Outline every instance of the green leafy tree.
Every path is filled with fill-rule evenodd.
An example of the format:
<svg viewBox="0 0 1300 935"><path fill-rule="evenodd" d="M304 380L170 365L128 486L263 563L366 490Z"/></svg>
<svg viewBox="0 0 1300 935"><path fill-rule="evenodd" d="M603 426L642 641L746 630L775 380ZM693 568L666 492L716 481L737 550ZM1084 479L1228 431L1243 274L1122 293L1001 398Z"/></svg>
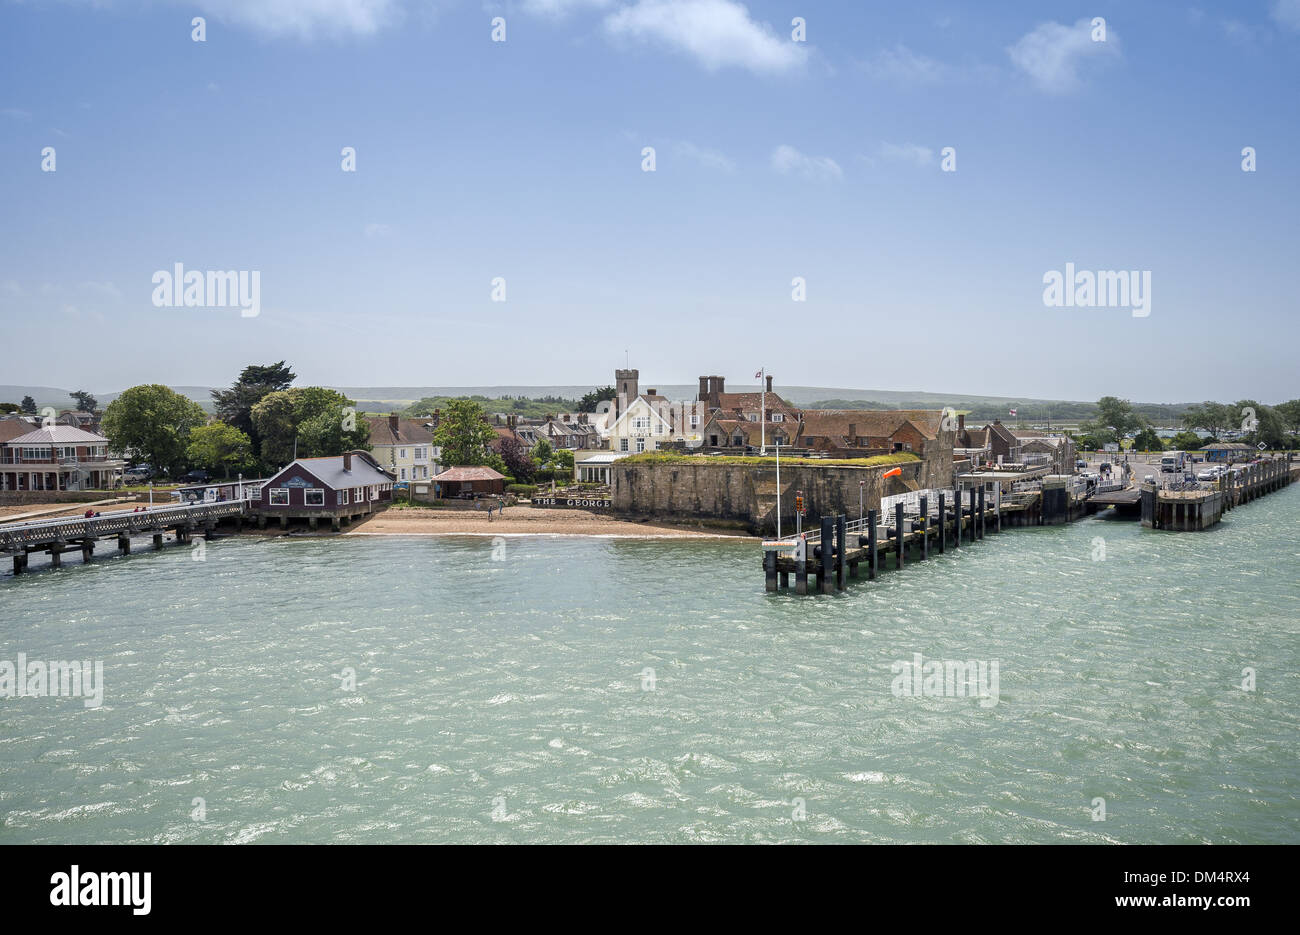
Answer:
<svg viewBox="0 0 1300 935"><path fill-rule="evenodd" d="M1232 407L1212 401L1208 401L1189 408L1181 415L1181 424L1190 429L1202 429L1217 437L1225 430L1235 426L1234 414Z"/></svg>
<svg viewBox="0 0 1300 935"><path fill-rule="evenodd" d="M213 422L191 430L186 455L190 463L214 472L220 471L223 477L229 477L232 471L240 471L254 464L251 441L245 433L234 427L221 422Z"/></svg>
<svg viewBox="0 0 1300 935"><path fill-rule="evenodd" d="M37 406L33 398L29 395L23 397L21 404L21 410L24 414L31 415L36 415L38 411Z"/></svg>
<svg viewBox="0 0 1300 935"><path fill-rule="evenodd" d="M533 459L540 465L544 465L553 460L554 452L552 447L547 439L543 438L536 443L533 449L532 454Z"/></svg>
<svg viewBox="0 0 1300 935"><path fill-rule="evenodd" d="M1276 409L1253 400L1239 400L1233 407L1240 416L1240 429L1246 433L1246 442L1253 445L1263 443L1267 448L1279 449L1287 447L1286 425L1282 416Z"/></svg>
<svg viewBox="0 0 1300 935"><path fill-rule="evenodd" d="M1164 445L1155 430L1148 426L1139 431L1135 437L1134 442L1134 449L1142 451L1158 451L1163 450Z"/></svg>
<svg viewBox="0 0 1300 935"><path fill-rule="evenodd" d="M79 390L70 393L69 396L74 399L76 405L76 409L87 412L94 412L98 407L98 401L94 396L87 392Z"/></svg>
<svg viewBox="0 0 1300 935"><path fill-rule="evenodd" d="M617 393L614 386L610 385L586 393L577 404L577 411L581 412L592 413L596 412L598 404L603 401L616 399Z"/></svg>
<svg viewBox="0 0 1300 935"><path fill-rule="evenodd" d="M1088 433L1100 437L1106 437L1106 441L1113 442L1121 440L1128 432L1134 432L1142 427L1142 420L1133 410L1132 405L1129 401L1112 396L1104 396L1097 403L1097 416L1091 421L1080 426Z"/></svg>
<svg viewBox="0 0 1300 935"><path fill-rule="evenodd" d="M236 382L228 389L211 391L217 416L223 422L242 431L250 437L255 455L261 456L261 438L254 424L252 413L253 408L270 393L288 389L296 376L283 361L268 365L251 365L244 368Z"/></svg>
<svg viewBox="0 0 1300 935"><path fill-rule="evenodd" d="M21 408L19 404L5 402L7 403L0 403L0 413L6 414L19 412Z"/></svg>
<svg viewBox="0 0 1300 935"><path fill-rule="evenodd" d="M434 435L434 444L441 447L443 463L450 466L477 465L488 463L487 458L492 441L498 436L486 421L483 410L480 405L471 399L449 400Z"/></svg>
<svg viewBox="0 0 1300 935"><path fill-rule="evenodd" d="M108 405L102 420L101 430L114 450L123 451L132 449L157 468L173 472L185 463L186 449L192 430L206 423L208 417L197 403L163 385L152 384L136 386L125 391Z"/></svg>
<svg viewBox="0 0 1300 935"><path fill-rule="evenodd" d="M1200 436L1193 432L1184 431L1176 434L1170 441L1170 446L1173 450L1180 451L1197 451L1204 443Z"/></svg>
<svg viewBox="0 0 1300 935"><path fill-rule="evenodd" d="M1273 407L1282 419L1287 429L1293 433L1300 433L1300 399L1293 399Z"/></svg>
<svg viewBox="0 0 1300 935"><path fill-rule="evenodd" d="M352 401L336 391L320 387L303 387L274 391L265 395L252 409L253 425L262 442L260 460L265 470L272 470L289 462L296 455L300 457L332 456L356 448L369 449L369 423L356 417Z"/></svg>

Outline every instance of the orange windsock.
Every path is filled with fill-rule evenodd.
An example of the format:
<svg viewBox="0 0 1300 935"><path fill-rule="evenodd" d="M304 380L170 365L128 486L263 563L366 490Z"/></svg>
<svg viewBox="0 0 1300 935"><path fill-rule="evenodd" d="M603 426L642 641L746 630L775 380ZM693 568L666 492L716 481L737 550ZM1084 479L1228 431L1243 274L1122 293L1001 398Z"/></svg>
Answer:
<svg viewBox="0 0 1300 935"><path fill-rule="evenodd" d="M901 476L901 467L896 467L886 472L881 476L884 478L888 478L896 476Z"/></svg>

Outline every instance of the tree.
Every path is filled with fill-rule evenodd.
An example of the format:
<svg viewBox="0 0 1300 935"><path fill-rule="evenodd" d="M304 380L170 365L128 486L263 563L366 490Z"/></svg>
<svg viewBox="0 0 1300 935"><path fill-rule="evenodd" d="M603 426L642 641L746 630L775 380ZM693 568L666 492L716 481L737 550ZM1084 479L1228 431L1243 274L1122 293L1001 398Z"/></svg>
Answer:
<svg viewBox="0 0 1300 935"><path fill-rule="evenodd" d="M1232 406L1241 416L1240 428L1246 435L1246 442L1253 445L1263 442L1268 448L1279 449L1287 447L1286 427L1283 417L1275 408L1248 399L1239 401Z"/></svg>
<svg viewBox="0 0 1300 935"><path fill-rule="evenodd" d="M595 413L598 405L601 401L616 399L617 395L615 387L611 385L588 392L582 397L577 406L577 412Z"/></svg>
<svg viewBox="0 0 1300 935"><path fill-rule="evenodd" d="M1235 424L1233 409L1229 406L1211 401L1207 401L1199 405L1193 406L1186 410L1181 417L1182 424L1189 429L1202 429L1217 437L1224 430Z"/></svg>
<svg viewBox="0 0 1300 935"><path fill-rule="evenodd" d="M1173 450L1180 451L1194 451L1199 449L1204 443L1199 435L1193 432L1183 431L1176 434L1170 441L1170 445Z"/></svg>
<svg viewBox="0 0 1300 935"><path fill-rule="evenodd" d="M1106 441L1119 441L1126 435L1141 428L1144 421L1132 411L1132 405L1129 401L1112 396L1104 396L1097 403L1098 410L1096 418L1082 426L1088 433L1099 436L1110 436Z"/></svg>
<svg viewBox="0 0 1300 935"><path fill-rule="evenodd" d="M531 456L528 446L515 436L507 436L502 438L499 444L499 453L506 468L506 473L514 477L518 482L526 483L535 475L536 465Z"/></svg>
<svg viewBox="0 0 1300 935"><path fill-rule="evenodd" d="M221 422L213 422L207 425L199 426L191 430L186 455L191 464L213 471L221 471L223 477L229 477L232 470L241 470L253 464L251 441L247 435L238 429Z"/></svg>
<svg viewBox="0 0 1300 935"><path fill-rule="evenodd" d="M153 466L170 472L184 465L187 445L192 430L206 422L206 415L197 403L163 385L152 384L136 386L125 391L108 406L102 419L101 430L113 449L120 451L133 449Z"/></svg>
<svg viewBox="0 0 1300 935"><path fill-rule="evenodd" d="M18 412L22 409L19 404L11 403L5 402L7 403L0 403L0 413L6 414Z"/></svg>
<svg viewBox="0 0 1300 935"><path fill-rule="evenodd" d="M68 394L75 401L77 410L88 412L94 412L98 407L98 402L96 398L88 392L77 390Z"/></svg>
<svg viewBox="0 0 1300 935"><path fill-rule="evenodd" d="M34 399L29 395L23 397L21 404L21 410L24 414L31 415L36 415L38 410Z"/></svg>
<svg viewBox="0 0 1300 935"><path fill-rule="evenodd" d="M261 455L261 438L253 423L252 410L269 393L288 389L296 377L283 360L271 365L250 365L244 368L236 382L227 390L211 390L217 417L227 424L242 431L250 437L255 455Z"/></svg>
<svg viewBox="0 0 1300 935"><path fill-rule="evenodd" d="M356 419L352 401L336 391L320 387L305 387L272 391L264 396L251 410L253 426L261 442L260 460L265 469L272 470L297 457L333 456L355 448L369 448L369 424L363 419Z"/></svg>
<svg viewBox="0 0 1300 935"><path fill-rule="evenodd" d="M1300 433L1300 399L1293 399L1273 407L1279 415L1290 432L1295 433Z"/></svg>
<svg viewBox="0 0 1300 935"><path fill-rule="evenodd" d="M553 449L550 443L547 439L543 438L538 440L532 451L532 458L540 465L544 465L553 460L554 454Z"/></svg>
<svg viewBox="0 0 1300 935"><path fill-rule="evenodd" d="M1137 433L1134 440L1134 449L1142 451L1159 451L1164 449L1163 443L1155 431L1151 427L1147 426Z"/></svg>
<svg viewBox="0 0 1300 935"><path fill-rule="evenodd" d="M467 399L449 400L442 414L442 418L434 434L434 444L442 448L442 462L450 466L480 465L485 463L491 442L496 438L496 434L485 420L483 409L476 402Z"/></svg>

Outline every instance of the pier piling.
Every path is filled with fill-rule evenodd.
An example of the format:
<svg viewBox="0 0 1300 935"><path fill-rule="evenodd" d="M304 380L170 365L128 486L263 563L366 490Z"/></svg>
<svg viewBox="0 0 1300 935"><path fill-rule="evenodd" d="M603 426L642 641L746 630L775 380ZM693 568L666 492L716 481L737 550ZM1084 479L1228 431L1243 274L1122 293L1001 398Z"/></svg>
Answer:
<svg viewBox="0 0 1300 935"><path fill-rule="evenodd" d="M920 496L920 506L922 521L922 560L928 559L929 541L929 527L928 496Z"/></svg>
<svg viewBox="0 0 1300 935"><path fill-rule="evenodd" d="M846 516L842 514L835 518L835 566L836 586L837 590L843 591L845 587L845 559L846 537Z"/></svg>
<svg viewBox="0 0 1300 935"><path fill-rule="evenodd" d="M904 535L903 502L898 502L895 506L895 522L894 537L896 553L896 568L900 570L904 567Z"/></svg>
<svg viewBox="0 0 1300 935"><path fill-rule="evenodd" d="M945 514L946 500L945 494L940 493L938 497L938 524L939 528L938 545L940 554L945 554L946 536Z"/></svg>

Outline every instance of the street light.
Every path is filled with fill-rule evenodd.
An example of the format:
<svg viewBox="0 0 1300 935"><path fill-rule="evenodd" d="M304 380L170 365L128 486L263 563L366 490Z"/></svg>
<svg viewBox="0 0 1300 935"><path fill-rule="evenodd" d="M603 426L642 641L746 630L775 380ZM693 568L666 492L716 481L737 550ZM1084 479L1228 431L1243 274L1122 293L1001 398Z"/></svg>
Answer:
<svg viewBox="0 0 1300 935"><path fill-rule="evenodd" d="M777 539L781 539L781 489L780 478L779 443L773 443L776 450L776 476L777 498L776 504L777 520Z"/></svg>
<svg viewBox="0 0 1300 935"><path fill-rule="evenodd" d="M860 479L859 484L859 531L862 527L863 515L863 501L865 481Z"/></svg>

